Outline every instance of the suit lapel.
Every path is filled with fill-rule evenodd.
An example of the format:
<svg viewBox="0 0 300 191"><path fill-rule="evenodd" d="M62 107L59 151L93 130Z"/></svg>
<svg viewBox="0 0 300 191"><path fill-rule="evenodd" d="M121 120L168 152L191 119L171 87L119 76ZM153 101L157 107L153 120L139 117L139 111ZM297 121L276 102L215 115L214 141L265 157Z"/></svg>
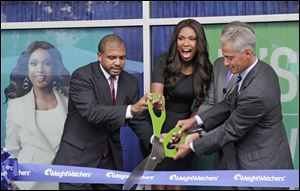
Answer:
<svg viewBox="0 0 300 191"><path fill-rule="evenodd" d="M92 71L93 71L95 76L96 76L95 81L96 87L94 88L98 91L96 93L98 99L102 99L99 97L102 97L104 101L104 103L108 105L112 105L111 95L110 94L110 90L108 82L99 65L100 63L98 62L94 62L96 63L92 64Z"/></svg>
<svg viewBox="0 0 300 191"><path fill-rule="evenodd" d="M237 76L237 74L233 74L231 79L230 80L228 84L227 89L230 90L230 94L234 89L234 87L232 87L236 85L235 81L236 82L238 74Z"/></svg>
<svg viewBox="0 0 300 191"><path fill-rule="evenodd" d="M240 91L240 93L243 89L247 88L247 87L250 83L255 77L261 69L260 69L263 63L259 61L258 61L255 67L253 68L252 69L247 75L241 86Z"/></svg>

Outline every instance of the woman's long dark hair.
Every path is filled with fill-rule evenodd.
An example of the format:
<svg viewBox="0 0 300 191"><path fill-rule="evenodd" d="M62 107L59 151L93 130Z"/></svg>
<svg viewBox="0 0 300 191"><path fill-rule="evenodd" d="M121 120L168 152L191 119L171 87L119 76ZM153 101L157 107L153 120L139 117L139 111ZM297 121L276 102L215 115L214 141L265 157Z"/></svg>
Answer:
<svg viewBox="0 0 300 191"><path fill-rule="evenodd" d="M166 86L168 93L173 88L176 83L175 75L181 72L181 61L180 56L177 50L177 40L179 33L182 28L187 27L191 28L195 31L196 35L196 45L197 51L192 61L193 73L193 85L196 98L195 107L198 108L203 102L208 90L212 77L212 65L209 59L208 47L206 38L203 27L200 23L195 20L191 19L187 19L182 21L177 24L171 38L170 46L169 48L165 72Z"/></svg>
<svg viewBox="0 0 300 191"><path fill-rule="evenodd" d="M36 50L40 48L46 50L50 55L54 64L52 72L53 81L51 88L53 87L57 89L61 93L67 96L68 94L68 88L70 79L70 75L68 70L64 67L61 54L58 49L51 44L45 41L34 41L25 49L18 59L16 67L12 71L10 75L10 84L5 88L4 93L6 97L6 103L8 99L12 99L24 96L26 94L32 89L32 84L29 79L28 74L28 61L32 53ZM27 88L24 88L24 81L27 81Z"/></svg>

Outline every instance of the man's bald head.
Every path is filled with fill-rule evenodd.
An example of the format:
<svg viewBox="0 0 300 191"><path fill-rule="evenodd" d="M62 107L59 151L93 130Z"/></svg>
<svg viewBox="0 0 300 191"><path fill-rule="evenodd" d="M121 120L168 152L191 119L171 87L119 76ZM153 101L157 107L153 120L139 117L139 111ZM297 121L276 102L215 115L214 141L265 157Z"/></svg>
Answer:
<svg viewBox="0 0 300 191"><path fill-rule="evenodd" d="M124 46L126 48L125 44L121 38L118 35L112 34L108 35L105 35L107 36L103 37L99 43L98 48L98 52L103 53L105 52L105 47L109 45L110 46L117 47Z"/></svg>

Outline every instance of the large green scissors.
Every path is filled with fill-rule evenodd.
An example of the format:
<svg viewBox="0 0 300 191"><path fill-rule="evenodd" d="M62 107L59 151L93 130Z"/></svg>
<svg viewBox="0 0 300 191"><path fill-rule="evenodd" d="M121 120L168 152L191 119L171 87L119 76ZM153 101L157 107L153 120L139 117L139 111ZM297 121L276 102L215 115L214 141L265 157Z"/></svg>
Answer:
<svg viewBox="0 0 300 191"><path fill-rule="evenodd" d="M164 137L162 145L160 142L161 130L163 125L166 118L166 111L164 108L161 112L160 116L156 115L153 109L153 105L152 101L148 100L147 101L148 105L148 109L150 114L153 127L153 132L154 136L152 150L149 156L146 158L133 170L128 178L124 184L123 189L126 190L130 190L135 187L146 170L148 171L153 170L154 170L157 165L166 157L173 158L178 150L174 147L171 147L170 142L172 138L173 133L178 132L180 128L180 127L177 126L174 128L169 132L168 131L167 135ZM155 100L159 99L157 94L156 93L152 93L152 97L154 101ZM184 134L180 141L180 142L184 142L185 138L185 134Z"/></svg>

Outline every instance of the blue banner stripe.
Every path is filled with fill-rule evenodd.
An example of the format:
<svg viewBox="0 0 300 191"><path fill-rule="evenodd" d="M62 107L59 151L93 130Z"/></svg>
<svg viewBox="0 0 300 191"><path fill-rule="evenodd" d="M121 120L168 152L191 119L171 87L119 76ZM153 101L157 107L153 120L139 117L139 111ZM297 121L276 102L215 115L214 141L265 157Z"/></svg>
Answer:
<svg viewBox="0 0 300 191"><path fill-rule="evenodd" d="M236 186L241 187L245 186L258 187L299 187L299 169L295 170L231 170L193 171L146 171L141 179L140 184L152 184L175 185L206 186ZM124 184L130 173L122 171L109 170L105 169L90 168L70 166L25 164L18 164L18 175L16 181L54 182L90 183L107 184Z"/></svg>

